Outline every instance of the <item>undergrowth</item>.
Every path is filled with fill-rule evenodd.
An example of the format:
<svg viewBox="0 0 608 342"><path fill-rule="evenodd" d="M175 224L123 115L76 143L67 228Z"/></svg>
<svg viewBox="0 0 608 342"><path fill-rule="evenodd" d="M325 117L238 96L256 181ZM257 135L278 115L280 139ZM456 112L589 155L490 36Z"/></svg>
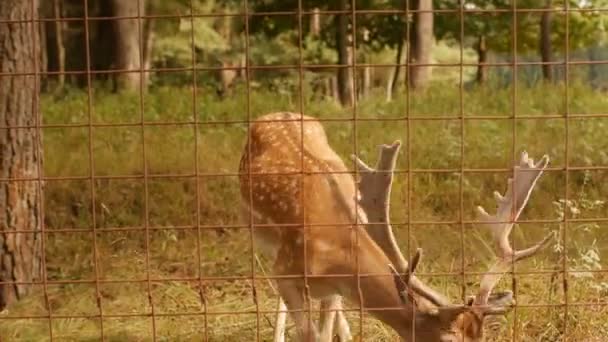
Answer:
<svg viewBox="0 0 608 342"><path fill-rule="evenodd" d="M201 89L194 95L189 88L155 88L146 93L141 104L138 94L113 94L94 90L89 111L86 93L76 90L44 95L41 105L45 125L73 123L79 127L43 129L44 171L47 177L77 177L73 180L49 179L45 184L46 266L49 280L60 282L37 287L34 294L7 309L1 316L55 316L49 325L48 319L2 319L0 326L0 339L10 341L45 341L51 336L59 341L97 341L102 334L109 341L181 340L254 341L258 330L263 341L272 338L272 314L254 312L275 309L276 297L268 281L256 279L257 306L253 299L251 279L205 281L205 277L250 276L253 266L257 275L266 274L268 266L251 261L249 233L239 216L238 163L247 133L246 121L272 111L298 111L301 103L306 114L323 119L331 144L345 160L355 151L364 160L374 163L378 145L400 139L404 143L398 163L398 170L416 169L407 185L408 173L398 172L393 187L391 216L398 239L406 254L415 247L424 247L426 257L419 272L453 272L454 276L420 276L457 302L475 292L480 277L461 273L483 271L493 262L489 236L477 226L457 223L462 219L471 221L476 204L492 208L492 190L504 191L508 172L483 172L477 169L507 169L516 155L524 149L537 158L546 153L551 157L551 170L544 174L522 218L544 220L582 217L590 221L562 223L520 224L513 234L517 246L526 245L550 231L555 233L554 244L537 257L516 267L520 275L506 276L499 287L515 288L518 306L507 317L508 324L490 333L490 340L556 341L560 340L597 341L608 335L608 275L604 272L608 253L608 226L598 218L608 217L608 208L602 195L608 193L607 173L603 170L581 170L576 167L608 165L608 119L579 116L607 112L608 99L605 94L571 83L566 100L564 85L518 86L515 98L512 89L473 88L460 93L458 86L437 83L424 92L404 93L388 104L380 92L360 101L355 110L343 108L332 101L309 94L300 100L293 92L267 92L254 89L248 97L242 87L223 100ZM355 308L348 314L355 333L370 341L394 340L393 332L366 314L363 327L359 328L359 311ZM563 264L568 265L567 293L564 286ZM443 224L406 224L410 221L447 222ZM100 323L97 294L105 317ZM92 185L86 177L93 174L99 176ZM156 317L132 315L149 313L153 308ZM108 125L101 127L88 127L89 122ZM422 172L426 169L442 169L437 173ZM148 230L125 230L145 226ZM151 125L138 126L142 119ZM199 180L192 176L198 170Z"/></svg>

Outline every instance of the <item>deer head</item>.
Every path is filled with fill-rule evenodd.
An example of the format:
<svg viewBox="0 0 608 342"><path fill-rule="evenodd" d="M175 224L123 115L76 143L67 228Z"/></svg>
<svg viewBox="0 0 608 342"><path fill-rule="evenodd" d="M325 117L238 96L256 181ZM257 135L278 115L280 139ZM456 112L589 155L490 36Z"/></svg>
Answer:
<svg viewBox="0 0 608 342"><path fill-rule="evenodd" d="M415 340L428 341L483 341L483 323L486 316L506 314L514 303L512 291L491 293L504 273L508 271L515 262L531 257L547 244L551 236L549 235L530 247L522 250L513 250L509 238L514 225L525 206L537 181L548 164L549 159L546 155L536 163L524 152L514 170L514 177L509 179L505 196L495 191L494 196L497 203L497 209L495 215L490 215L481 207L477 207L481 224L491 231L496 251L496 262L481 278L479 290L466 304L456 305L445 303L438 303L436 310L417 312L415 328L411 333ZM416 305L416 294L426 298L432 298L434 294L424 293L425 290L411 285L412 276L421 258L421 250L417 250L408 268L401 275L393 266L389 267L394 276L395 285L404 305Z"/></svg>

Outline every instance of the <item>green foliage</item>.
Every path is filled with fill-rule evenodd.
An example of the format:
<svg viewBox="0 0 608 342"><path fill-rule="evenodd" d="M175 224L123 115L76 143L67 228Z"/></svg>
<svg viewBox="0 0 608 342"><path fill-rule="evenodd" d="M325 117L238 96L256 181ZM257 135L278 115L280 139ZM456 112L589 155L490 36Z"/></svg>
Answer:
<svg viewBox="0 0 608 342"><path fill-rule="evenodd" d="M524 54L538 51L541 17L543 12L519 12L514 19L512 12L503 12L511 7L511 2L504 0L468 0L462 5L467 9L479 9L490 11L490 13L465 13L463 24L459 12L440 16L436 19L435 32L438 39L453 39L459 41L468 46L475 44L478 37L485 35L489 49L498 52L507 52L512 51L513 37L517 37L517 53ZM573 0L569 0L569 12L566 16L563 11L563 1L553 1L552 12L553 21L551 39L554 50L560 53L565 50L566 41L571 51L580 48L595 44L605 39L603 23L606 18L606 14L600 11L591 11L595 8L604 8L606 4L605 0L584 2ZM517 9L534 9L543 8L544 1L531 0L517 1ZM447 0L435 0L435 7L439 9L459 10L459 2ZM461 25L463 26L464 36L461 35ZM503 10L493 14L491 10ZM584 8L586 11L577 11Z"/></svg>

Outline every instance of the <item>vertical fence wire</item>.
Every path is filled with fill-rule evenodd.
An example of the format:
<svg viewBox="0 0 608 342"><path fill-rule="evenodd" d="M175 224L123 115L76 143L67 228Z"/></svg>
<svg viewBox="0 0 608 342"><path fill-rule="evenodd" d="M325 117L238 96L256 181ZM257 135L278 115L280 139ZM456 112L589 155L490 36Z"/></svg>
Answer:
<svg viewBox="0 0 608 342"><path fill-rule="evenodd" d="M517 34L518 30L518 22L517 1L515 0L511 0L512 20L512 25L511 29L512 35L512 49L511 53L512 71L512 77L511 112L511 121L512 125L511 136L511 157L510 159L512 163L518 160L516 144L517 130L517 103L518 79L517 75L518 71L518 61L517 48L518 38ZM516 301L517 299L517 284L515 274L515 264L513 261L510 266L511 286ZM513 315L514 323L512 327L512 340L513 342L517 341L518 329L518 315L517 306L515 306ZM515 201L515 196L513 196L511 205L513 209L510 210L517 210L514 205ZM515 168L512 169L510 176L515 181ZM509 236L509 240L512 246L514 246L513 236ZM513 188L515 188L516 184L513 184Z"/></svg>
<svg viewBox="0 0 608 342"><path fill-rule="evenodd" d="M198 286L199 299L201 302L202 313L203 317L204 341L208 341L209 338L208 333L209 326L208 321L208 312L207 299L205 293L205 284L203 280L203 271L202 267L203 263L202 254L201 235L201 199L199 155L199 118L197 110L197 90L198 86L197 81L197 62L195 48L194 13L195 11L194 0L190 0L189 4L190 10L190 37L192 65L192 106L194 142L194 171L196 195L195 194L196 204L196 214L195 218L196 226L196 235Z"/></svg>
<svg viewBox="0 0 608 342"><path fill-rule="evenodd" d="M253 200L251 164L252 153L251 144L247 144L249 161L248 165L249 199L249 227L250 231L249 235L250 243L250 267L251 276L250 276L252 295L256 310L256 341L260 341L260 316L261 314L259 304L256 280L258 278L256 274L255 261L256 246L254 236L255 224L253 214ZM251 130L252 119L251 106L251 80L250 57L250 11L250 5L248 0L244 0L243 4L244 8L245 34L245 44L246 98L246 111L248 126L248 138L252 137Z"/></svg>
<svg viewBox="0 0 608 342"><path fill-rule="evenodd" d="M53 341L53 329L52 310L51 303L49 299L47 267L46 266L46 224L44 219L45 205L43 194L43 165L42 167L43 152L42 148L43 144L41 122L41 116L38 114L40 110L39 97L34 97L31 110L35 118L35 146L34 151L36 162L36 182L37 199L39 202L35 204L38 208L36 215L41 230L37 233L32 233L34 236L39 233L40 237L41 258L40 256L41 277L43 289L44 301L48 316L49 341ZM41 88L39 80L39 65L42 48L40 43L43 38L39 33L38 26L36 22L40 17L39 12L34 9L37 5L37 0L30 0L30 17L31 21L21 25L29 25L31 30L32 36L38 38L33 38L32 51L34 74L34 89L38 92ZM29 127L28 131L33 129ZM39 14L36 17L35 13Z"/></svg>
<svg viewBox="0 0 608 342"><path fill-rule="evenodd" d="M410 94L410 80L411 43L411 26L410 22L412 14L409 10L413 0L406 0L404 12L405 16L405 38L407 38L407 46L403 43L406 48L406 60L404 68L405 80L405 113L406 135L406 142L407 147L406 154L407 182L406 194L407 210L407 225L408 233L407 237L408 241L408 260L411 260L411 243L413 215L412 208L412 185L413 179L411 170L413 169L412 164L412 130L411 111L410 107L411 103ZM416 328L415 325L415 318L412 316L411 324L412 328L411 339L415 341ZM397 60L396 65L400 64L402 60Z"/></svg>
<svg viewBox="0 0 608 342"><path fill-rule="evenodd" d="M465 258L466 249L465 248L465 234L464 211L464 180L465 174L464 170L465 166L465 127L464 94L464 65L464 47L461 43L459 47L459 60L460 64L459 69L459 77L458 81L459 93L459 100L460 134L460 171L458 189L459 193L460 247L461 289L461 300L466 303L466 291ZM460 41L464 43L464 4L462 1L459 6L459 10L458 14L459 18L459 31Z"/></svg>
<svg viewBox="0 0 608 342"><path fill-rule="evenodd" d="M352 107L352 123L353 155L359 155L358 142L357 117L358 112L357 109L358 96L357 81L357 33L356 0L349 1L350 7L349 15L351 16L351 27L350 34L352 38L350 45L351 53L346 52L352 59L348 58L347 70L350 70L350 80L347 81L352 83L351 97ZM359 215L355 212L353 216L354 220L355 238L356 288L359 301L359 336L363 338L364 328L364 297L362 292L361 283L360 241L361 235L359 224L364 223L359 221ZM346 199L354 202L353 208L357 208L358 204L358 192L355 183L354 196L352 199ZM355 179L358 179L358 169L353 159L353 168ZM347 40L348 33L347 36L342 38Z"/></svg>
<svg viewBox="0 0 608 342"><path fill-rule="evenodd" d="M304 77L303 32L302 20L303 12L303 0L297 0L297 15L298 47L297 75L298 87L298 108L300 115L297 123L299 124L299 143L300 153L299 157L300 161L300 176L298 180L300 193L299 200L299 204L302 212L301 225L301 229L303 236L303 251L302 255L304 259L303 266L303 274L302 276L305 296L304 301L305 306L299 309L311 318L314 310L310 289L309 270L310 264L308 260L309 250L310 242L309 244L310 229L306 217L306 213L307 209L304 204L307 189L304 188L306 183L304 180L307 174L306 170L304 138L305 131L304 127L305 123L304 117L306 112L303 95L304 91ZM309 331L313 331L312 319L308 319L306 323Z"/></svg>
<svg viewBox="0 0 608 342"><path fill-rule="evenodd" d="M85 40L86 76L87 105L88 137L88 158L90 191L91 221L92 228L91 232L93 241L93 260L95 275L95 290L96 302L99 312L100 336L102 341L105 339L103 322L104 318L103 306L101 293L99 265L99 250L98 245L96 207L95 167L93 150L93 94L91 69L92 71L91 59L90 38L89 15L88 9L89 5L88 0L84 0L84 18Z"/></svg>
<svg viewBox="0 0 608 342"><path fill-rule="evenodd" d="M563 254L562 258L563 284L564 321L563 328L563 334L567 337L568 329L569 312L568 305L569 301L568 266L568 257L567 253L568 241L569 217L570 214L567 205L570 196L569 189L570 172L569 163L569 136L570 132L569 125L570 120L569 99L569 55L570 39L569 35L570 31L570 14L569 7L570 3L568 0L564 0L564 13L566 17L565 24L565 57L564 61L565 73L565 106L564 110L565 130L565 151L564 155L565 159L565 203L563 217L564 222L563 235Z"/></svg>
<svg viewBox="0 0 608 342"><path fill-rule="evenodd" d="M152 324L152 337L153 341L157 340L156 322L157 320L152 289L150 257L150 228L149 196L148 165L146 143L144 91L144 61L143 40L141 20L142 15L141 10L141 0L136 0L137 10L137 21L139 68L138 72L139 80L138 108L140 116L140 131L142 142L142 148L141 152L143 171L144 199L143 204L145 236L145 258L146 276L147 298L150 308L150 317Z"/></svg>

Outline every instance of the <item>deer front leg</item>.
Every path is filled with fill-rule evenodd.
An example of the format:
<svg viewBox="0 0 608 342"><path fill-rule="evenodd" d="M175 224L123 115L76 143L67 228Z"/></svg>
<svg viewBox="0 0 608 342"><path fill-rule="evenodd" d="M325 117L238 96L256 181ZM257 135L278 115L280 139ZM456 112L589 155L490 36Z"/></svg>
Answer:
<svg viewBox="0 0 608 342"><path fill-rule="evenodd" d="M308 299L304 290L303 286L294 280L279 280L277 283L280 295L284 300L287 308L290 312L290 314L295 323L298 336L298 341L305 342L317 342L319 334L310 314L307 312L308 308Z"/></svg>
<svg viewBox="0 0 608 342"><path fill-rule="evenodd" d="M279 297L277 308L277 317L276 315L274 334L273 342L285 342L286 321L287 315L287 308L284 301L282 297Z"/></svg>
<svg viewBox="0 0 608 342"><path fill-rule="evenodd" d="M321 342L331 342L336 333L340 341L343 342L351 341L352 337L348 323L344 315L342 301L342 297L335 295L321 301L321 314L320 319L321 323Z"/></svg>
<svg viewBox="0 0 608 342"><path fill-rule="evenodd" d="M337 328L336 326L337 334L341 342L347 342L352 340L353 339L348 322L346 319L344 312L342 309L342 303L340 303L340 308L337 312L336 319Z"/></svg>
<svg viewBox="0 0 608 342"><path fill-rule="evenodd" d="M332 296L321 300L320 310L321 308L320 319L320 324L321 330L320 335L320 342L332 342L334 334L334 324L336 320L337 314L337 310L341 310L340 300L340 296Z"/></svg>

